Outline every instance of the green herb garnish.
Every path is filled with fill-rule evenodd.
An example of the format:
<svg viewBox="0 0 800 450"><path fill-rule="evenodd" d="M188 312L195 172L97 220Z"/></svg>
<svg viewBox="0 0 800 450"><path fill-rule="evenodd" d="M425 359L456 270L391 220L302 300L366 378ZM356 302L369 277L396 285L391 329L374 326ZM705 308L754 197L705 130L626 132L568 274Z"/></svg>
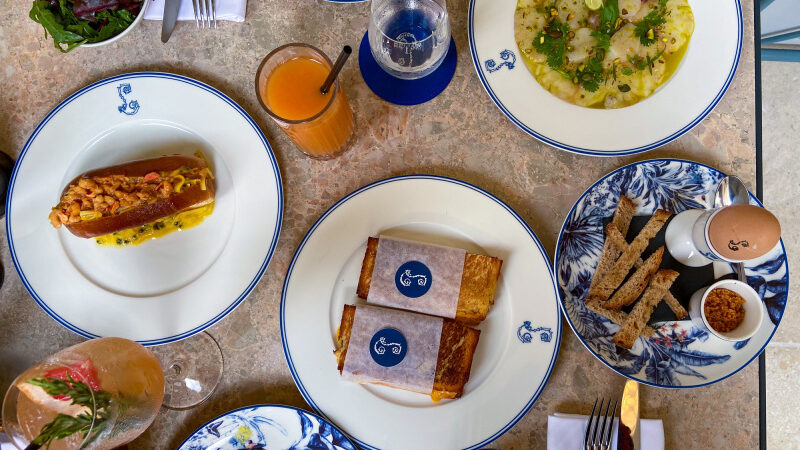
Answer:
<svg viewBox="0 0 800 450"><path fill-rule="evenodd" d="M611 36L596 30L591 31L591 36L593 36L597 42L596 48L601 49L608 51L610 48L610 42Z"/></svg>
<svg viewBox="0 0 800 450"><path fill-rule="evenodd" d="M552 68L557 70L562 68L567 48L567 42L568 34L570 29L569 24L563 23L555 17L547 26L544 30L539 33L533 41L533 45L537 52L544 54L547 58L547 64Z"/></svg>
<svg viewBox="0 0 800 450"><path fill-rule="evenodd" d="M48 449L52 441L65 438L75 433L81 433L84 440L89 432L93 432L93 436L80 447L84 448L98 436L98 431L108 418L108 409L111 402L111 395L107 392L102 390L92 391L90 387L83 383L75 380L67 373L67 380L63 380L53 377L40 377L29 380L28 383L43 388L51 397L68 396L71 400L71 404L84 406L90 409L90 413L82 413L76 416L72 416L64 414L59 414L49 423L42 427L37 437L31 443Z"/></svg>
<svg viewBox="0 0 800 450"><path fill-rule="evenodd" d="M579 82L586 91L590 92L594 92L598 90L600 84L606 82L606 77L603 69L602 62L604 57L603 52L598 52L589 61L581 71L580 66L576 76Z"/></svg>
<svg viewBox="0 0 800 450"><path fill-rule="evenodd" d="M610 36L615 32L619 25L619 15L618 0L606 0L602 9L600 19L600 25L599 30L604 33Z"/></svg>
<svg viewBox="0 0 800 450"><path fill-rule="evenodd" d="M649 46L657 40L656 29L666 22L665 16L668 14L666 7L668 0L659 0L658 4L658 8L651 11L643 18L641 22L636 25L634 33L639 39L642 45Z"/></svg>

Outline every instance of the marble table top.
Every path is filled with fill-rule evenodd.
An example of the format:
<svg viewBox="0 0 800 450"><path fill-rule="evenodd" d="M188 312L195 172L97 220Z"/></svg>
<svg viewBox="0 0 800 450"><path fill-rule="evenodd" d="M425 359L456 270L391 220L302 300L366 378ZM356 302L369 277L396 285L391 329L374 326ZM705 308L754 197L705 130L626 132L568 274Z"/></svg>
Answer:
<svg viewBox="0 0 800 450"><path fill-rule="evenodd" d="M224 91L252 115L274 147L285 185L285 208L283 228L273 260L254 291L233 313L208 330L221 344L226 364L223 380L212 397L202 406L182 412L162 409L152 428L128 446L132 449L172 449L201 424L225 411L255 403L280 403L309 409L293 382L282 352L279 325L279 303L283 278L297 244L314 221L338 199L364 184L396 174L429 173L459 178L492 192L516 210L532 227L551 256L562 221L580 194L602 175L625 164L655 157L677 157L698 161L739 176L752 187L755 181L755 81L752 1L743 0L744 38L742 57L733 82L721 102L698 126L674 142L646 154L616 158L598 158L575 155L549 147L528 136L503 116L481 87L468 51L467 24L468 0L448 1L459 61L455 77L443 94L428 103L413 107L397 107L379 100L363 83L353 57L340 77L356 114L358 140L348 153L330 162L312 161L298 152L258 105L252 84L259 61L273 48L289 42L309 42L333 56L344 43L357 48L368 23L369 3L337 4L316 0L250 0L245 23L220 22L218 30L196 30L193 22L180 22L168 44L160 43L160 22L145 21L120 42L97 49L79 49L65 55L55 50L38 25L28 19L29 1L0 0L0 145L0 149L17 156L31 132L48 111L77 89L100 79L125 72L151 70L173 72L198 79ZM758 370L755 362L723 382L690 391L643 388L642 417L664 419L667 448L723 448L734 442L742 448L755 448L758 443ZM564 323L561 347L555 370L537 403L511 430L490 445L491 449L545 448L548 413L588 413L595 396L619 396L625 380L594 359ZM83 341L47 316L26 292L12 265L4 232L0 240L0 254L6 278L0 293L0 391L4 392L18 373L55 350Z"/></svg>

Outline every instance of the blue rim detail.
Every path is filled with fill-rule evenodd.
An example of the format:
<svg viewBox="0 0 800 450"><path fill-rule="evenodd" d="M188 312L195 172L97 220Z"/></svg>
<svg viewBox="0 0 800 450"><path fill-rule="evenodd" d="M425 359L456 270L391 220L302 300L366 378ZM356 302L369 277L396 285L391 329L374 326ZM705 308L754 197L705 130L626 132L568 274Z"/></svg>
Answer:
<svg viewBox="0 0 800 450"><path fill-rule="evenodd" d="M740 0L735 0L738 24L737 49L733 64L723 86L708 107L700 113L698 117L688 124L674 133L651 144L630 149L601 151L573 146L551 139L535 131L513 115L502 103L491 88L482 71L474 41L474 4L476 0L470 0L468 20L468 26L470 50L475 68L482 85L495 104L513 123L528 134L544 143L565 151L579 154L597 156L624 156L648 151L664 145L681 136L693 128L709 114L722 98L731 83L737 68L741 53L743 34L743 21Z"/></svg>
<svg viewBox="0 0 800 450"><path fill-rule="evenodd" d="M278 202L276 226L272 242L265 258L255 277L234 302L212 319L186 332L166 338L140 341L136 341L145 346L161 345L183 339L198 333L213 325L228 314L245 299L263 275L274 253L282 225L283 205L283 192L281 174L274 153L261 130L244 109L220 91L204 83L184 76L161 72L135 72L115 76L95 82L77 91L59 104L41 121L26 143L18 158L10 179L6 202L6 211L10 212L17 173L30 147L39 133L54 115L64 107L83 94L96 88L120 80L138 78L161 78L179 81L197 87L215 95L236 110L251 126L261 140L271 161L278 188ZM40 307L57 322L74 333L90 339L100 336L79 328L62 318L41 299L27 280L18 262L11 233L11 215L6 213L6 232L12 261L26 289Z"/></svg>
<svg viewBox="0 0 800 450"><path fill-rule="evenodd" d="M333 423L316 404L306 390L293 365L286 339L284 307L286 303L286 290L295 264L304 246L317 227L323 222L326 217L351 198L356 196L368 190L391 182L415 179L436 180L456 184L473 190L493 200L507 210L522 225L538 248L550 271L553 288L559 301L558 289L551 261L538 238L527 223L507 204L492 194L470 183L453 178L442 176L421 174L419 175L404 175L387 178L366 185L352 192L332 205L312 226L299 244L290 264L285 278L281 296L280 317L281 339L285 357L294 381L307 403L319 414L329 421ZM511 428L528 412L540 395L551 374L560 348L562 320L558 319L553 354L546 374L533 396L517 415L507 424L497 432L480 442L465 448L467 449L477 449L495 440ZM353 437L360 447L372 450L379 450L379 448L372 446Z"/></svg>
<svg viewBox="0 0 800 450"><path fill-rule="evenodd" d="M213 422L223 418L231 414L244 410L256 408L268 408L289 409L315 418L321 422L325 423L339 431L353 445L352 437L326 419L318 415L299 408L287 405L275 404L256 404L242 407L224 413L209 420L203 424L188 436L177 446L179 450L192 436L205 428Z"/></svg>
<svg viewBox="0 0 800 450"><path fill-rule="evenodd" d="M619 375L649 386L668 389L688 389L706 386L722 381L737 373L747 366L763 352L777 330L782 317L778 321L770 335L760 350L754 354L751 358L740 367L724 377L704 383L691 385L671 386L657 384L630 376L622 372L610 364L593 350L576 330L564 305L565 300L560 285L557 290L559 295L559 303L562 312L573 332L585 347L601 362ZM616 173L635 165L660 161L677 162L692 164L704 167L712 171L725 175L724 173L717 169L707 165L693 161L675 158L656 158L627 164L603 176L593 184L577 199L567 215L566 215L557 239L554 259L555 263L554 267L559 267L561 242L567 222L574 213L577 206L587 194L606 179ZM783 258L786 265L787 289L789 285L789 277L788 258ZM751 199L755 199L758 205L764 207L759 199L751 194ZM783 253L786 253L782 239L779 240ZM557 275L554 268L553 274L555 279Z"/></svg>

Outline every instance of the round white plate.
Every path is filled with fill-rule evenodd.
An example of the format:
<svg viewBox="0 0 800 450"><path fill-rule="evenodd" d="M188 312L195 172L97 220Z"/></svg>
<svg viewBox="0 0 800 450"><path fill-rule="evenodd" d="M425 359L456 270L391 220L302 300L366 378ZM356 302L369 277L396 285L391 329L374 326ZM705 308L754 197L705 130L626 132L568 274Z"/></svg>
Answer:
<svg viewBox="0 0 800 450"><path fill-rule="evenodd" d="M557 243L555 261L563 311L572 329L584 345L601 361L619 374L651 386L670 388L688 388L704 386L723 380L742 369L761 353L777 329L786 305L789 282L789 275L783 242L762 257L745 263L748 284L758 292L764 303L766 312L758 332L748 340L736 342L724 341L697 327L689 319L655 324L656 333L651 339L639 338L630 351L616 347L610 340L620 327L587 309L584 301L604 242L603 219L613 215L620 196L625 195L637 205L636 215L649 215L659 208L675 213L688 209L705 209L712 206L717 185L725 175L716 169L696 162L674 159L657 159L633 163L616 170L600 179L581 196L566 217ZM729 264L715 262L714 269L717 278L732 271ZM751 193L751 204L761 205Z"/></svg>
<svg viewBox="0 0 800 450"><path fill-rule="evenodd" d="M600 156L624 155L643 152L663 145L687 132L704 118L720 100L733 78L741 52L743 24L739 0L688 0L695 17L695 28L686 53L678 68L671 78L649 97L634 105L616 110L584 108L563 101L542 88L526 67L514 37L514 14L518 0L470 0L468 28L471 53L479 77L488 94L506 116L526 132L545 143L570 152Z"/></svg>
<svg viewBox="0 0 800 450"><path fill-rule="evenodd" d="M531 407L543 389L555 362L561 337L561 323L550 261L534 233L521 217L499 199L477 187L455 179L426 175L411 175L382 180L356 190L335 204L313 225L297 249L286 276L281 303L281 330L285 354L293 377L304 398L318 412L343 429L364 448L452 449L481 447L511 428ZM344 304L364 304L355 294L367 238L381 234L459 247L471 252L499 257L504 260L494 305L485 321L480 324L481 335L463 397L435 403L426 395L375 385L362 385L342 380L333 354L336 334Z"/></svg>
<svg viewBox="0 0 800 450"><path fill-rule="evenodd" d="M63 326L85 337L120 336L148 345L162 344L191 336L218 321L242 301L264 272L276 246L282 218L283 202L281 179L276 160L262 132L242 108L225 95L210 86L182 76L165 73L142 72L112 77L85 87L62 102L37 127L20 154L10 181L6 208L8 241L13 261L26 288L41 307ZM63 187L77 175L87 170L146 157L177 153L190 154L201 150L215 173L217 188L214 213L198 226L135 247L122 249L100 247L91 239L79 239L63 228L54 230L48 222L49 211L58 201Z"/></svg>

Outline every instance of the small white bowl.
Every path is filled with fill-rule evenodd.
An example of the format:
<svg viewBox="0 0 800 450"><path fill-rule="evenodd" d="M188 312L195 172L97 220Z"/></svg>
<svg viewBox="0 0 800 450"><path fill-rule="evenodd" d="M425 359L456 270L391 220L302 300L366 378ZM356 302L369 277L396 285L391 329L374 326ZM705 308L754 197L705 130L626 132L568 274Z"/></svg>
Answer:
<svg viewBox="0 0 800 450"><path fill-rule="evenodd" d="M80 45L79 47L84 48L94 48L99 47L110 44L117 41L127 34L143 20L145 11L151 2L150 0L146 0L142 2L142 5L135 19L128 27L118 34L106 40L94 43L88 43Z"/></svg>
<svg viewBox="0 0 800 450"><path fill-rule="evenodd" d="M695 325L724 340L731 341L742 341L750 338L759 330L764 316L764 308L762 300L756 291L746 283L737 280L725 279L717 282L705 288L701 288L693 294L690 300L690 307L689 312L691 319ZM741 324L735 329L726 333L716 331L709 325L704 313L705 302L709 293L715 288L722 288L731 290L744 298L745 302L743 306L745 311L745 317Z"/></svg>

